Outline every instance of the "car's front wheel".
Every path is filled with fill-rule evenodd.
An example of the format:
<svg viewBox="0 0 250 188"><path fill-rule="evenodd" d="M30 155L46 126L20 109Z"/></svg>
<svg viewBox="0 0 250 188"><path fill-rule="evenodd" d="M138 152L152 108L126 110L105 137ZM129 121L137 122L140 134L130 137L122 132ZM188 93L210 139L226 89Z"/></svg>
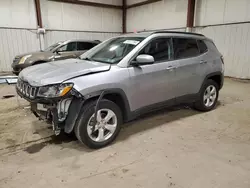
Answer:
<svg viewBox="0 0 250 188"><path fill-rule="evenodd" d="M204 111L209 111L213 109L216 105L218 99L219 93L219 87L217 83L213 80L208 79L201 89L200 95L198 100L196 101L194 106L197 110Z"/></svg>
<svg viewBox="0 0 250 188"><path fill-rule="evenodd" d="M86 145L91 148L100 148L105 146L111 143L117 136L120 130L122 122L122 114L120 109L114 102L104 99L102 99L99 104L99 108L97 112L96 121L95 120L95 111L96 101L90 102L84 106L80 119L78 123L75 127L75 133L78 140Z"/></svg>

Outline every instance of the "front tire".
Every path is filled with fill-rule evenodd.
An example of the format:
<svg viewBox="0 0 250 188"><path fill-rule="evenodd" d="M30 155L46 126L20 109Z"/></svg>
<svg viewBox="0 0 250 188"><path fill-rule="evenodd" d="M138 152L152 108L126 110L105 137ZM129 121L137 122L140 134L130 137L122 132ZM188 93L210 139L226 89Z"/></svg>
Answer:
<svg viewBox="0 0 250 188"><path fill-rule="evenodd" d="M95 108L97 100L92 101L83 106L83 110L81 112L81 116L74 130L76 136L80 142L85 144L90 148L97 149L106 146L115 140L120 131L121 126L122 122L122 114L120 109L114 102L104 99L102 99L99 104L99 108L97 112L97 121L95 124L94 121Z"/></svg>
<svg viewBox="0 0 250 188"><path fill-rule="evenodd" d="M206 81L206 82L202 87L199 95L199 99L196 101L194 106L195 108L196 109L200 111L204 111L204 112L212 110L216 105L218 99L219 93L219 87L217 83L213 80L210 79Z"/></svg>

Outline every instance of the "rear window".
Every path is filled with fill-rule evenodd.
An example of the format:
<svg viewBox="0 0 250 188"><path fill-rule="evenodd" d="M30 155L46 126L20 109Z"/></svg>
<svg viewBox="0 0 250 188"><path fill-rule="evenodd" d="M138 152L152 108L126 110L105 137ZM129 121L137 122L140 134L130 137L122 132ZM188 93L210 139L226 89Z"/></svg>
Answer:
<svg viewBox="0 0 250 188"><path fill-rule="evenodd" d="M197 40L197 43L201 54L206 52L207 51L207 47L203 40Z"/></svg>
<svg viewBox="0 0 250 188"><path fill-rule="evenodd" d="M197 56L201 53L200 52L197 43L195 39L183 38L173 38L173 42L174 54L175 59L180 59L192 57Z"/></svg>

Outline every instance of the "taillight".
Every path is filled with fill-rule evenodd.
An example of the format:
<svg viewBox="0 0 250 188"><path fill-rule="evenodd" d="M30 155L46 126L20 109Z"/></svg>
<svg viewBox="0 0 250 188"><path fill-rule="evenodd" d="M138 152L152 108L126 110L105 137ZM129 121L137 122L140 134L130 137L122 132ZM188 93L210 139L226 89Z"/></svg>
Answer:
<svg viewBox="0 0 250 188"><path fill-rule="evenodd" d="M223 64L224 64L224 57L222 56L220 57Z"/></svg>

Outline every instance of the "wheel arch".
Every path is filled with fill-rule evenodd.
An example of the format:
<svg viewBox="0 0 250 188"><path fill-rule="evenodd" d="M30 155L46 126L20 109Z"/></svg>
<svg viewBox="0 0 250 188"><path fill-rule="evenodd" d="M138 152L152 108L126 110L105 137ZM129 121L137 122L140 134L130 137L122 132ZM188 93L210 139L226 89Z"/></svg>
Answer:
<svg viewBox="0 0 250 188"><path fill-rule="evenodd" d="M222 72L213 72L215 73L211 73L206 76L204 80L201 88L203 87L207 80L212 79L210 80L214 80L218 85L220 90L223 86L224 79L223 74Z"/></svg>
<svg viewBox="0 0 250 188"><path fill-rule="evenodd" d="M98 100L104 90L105 92L102 97L103 98L111 101L118 105L122 112L123 117L123 121L125 122L130 120L130 112L131 114L129 103L127 97L125 93L122 89L117 88L113 88L113 89L102 90L91 93L86 95L81 98L73 98L73 99L68 111L68 115L65 124L64 131L67 133L71 133L73 130L79 119L83 106L90 102L95 101L93 100Z"/></svg>
<svg viewBox="0 0 250 188"><path fill-rule="evenodd" d="M87 95L88 96L84 96L84 97L87 103L88 100L94 100L98 99L103 91L105 92L102 98L109 100L113 102L119 106L123 114L123 120L126 121L129 119L130 107L128 99L125 93L122 89L118 88L112 88L110 89L97 91Z"/></svg>

